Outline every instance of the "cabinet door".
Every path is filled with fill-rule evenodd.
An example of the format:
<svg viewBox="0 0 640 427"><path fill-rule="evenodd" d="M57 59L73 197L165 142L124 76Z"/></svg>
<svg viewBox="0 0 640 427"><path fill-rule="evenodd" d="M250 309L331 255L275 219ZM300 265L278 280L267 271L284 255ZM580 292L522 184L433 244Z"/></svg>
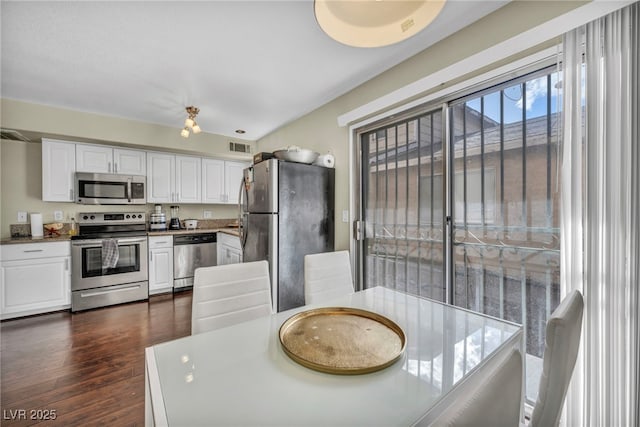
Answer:
<svg viewBox="0 0 640 427"><path fill-rule="evenodd" d="M201 203L201 158L188 156L175 156L176 168L176 194L178 202L187 203Z"/></svg>
<svg viewBox="0 0 640 427"><path fill-rule="evenodd" d="M147 155L147 203L170 203L175 201L175 156L169 154L149 152Z"/></svg>
<svg viewBox="0 0 640 427"><path fill-rule="evenodd" d="M113 158L113 149L109 147L97 145L92 145L76 144L76 171L80 172L103 173L114 173Z"/></svg>
<svg viewBox="0 0 640 427"><path fill-rule="evenodd" d="M229 204L237 204L239 200L238 198L240 185L243 178L243 169L249 166L249 164L244 162L239 162L225 161L225 202Z"/></svg>
<svg viewBox="0 0 640 427"><path fill-rule="evenodd" d="M114 148L113 151L114 171L115 173L135 175L146 175L146 151Z"/></svg>
<svg viewBox="0 0 640 427"><path fill-rule="evenodd" d="M153 294L170 291L173 287L174 272L173 263L173 247L158 248L149 250L149 294Z"/></svg>
<svg viewBox="0 0 640 427"><path fill-rule="evenodd" d="M58 257L32 260L4 261L0 267L0 307L2 319L50 311L70 307L70 257Z"/></svg>
<svg viewBox="0 0 640 427"><path fill-rule="evenodd" d="M226 264L230 264L241 263L242 261L242 254L240 250L236 248L230 247L232 246L225 246L226 256Z"/></svg>
<svg viewBox="0 0 640 427"><path fill-rule="evenodd" d="M43 139L42 144L42 200L47 201L70 202L74 202L74 193L76 162L76 158L75 143Z"/></svg>
<svg viewBox="0 0 640 427"><path fill-rule="evenodd" d="M202 203L224 203L225 187L225 163L223 160L209 159L204 158L202 161Z"/></svg>

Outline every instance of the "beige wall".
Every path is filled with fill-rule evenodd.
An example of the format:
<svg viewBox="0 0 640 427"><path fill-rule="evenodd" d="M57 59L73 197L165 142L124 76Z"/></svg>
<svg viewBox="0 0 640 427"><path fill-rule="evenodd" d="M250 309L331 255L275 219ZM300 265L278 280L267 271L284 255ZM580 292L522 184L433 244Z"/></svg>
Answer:
<svg viewBox="0 0 640 427"><path fill-rule="evenodd" d="M345 113L470 56L582 5L587 2L569 1L515 1L457 33L447 38L362 85L299 119L258 140L258 151L270 151L290 145L296 145L323 153L330 151L336 158L336 249L348 249L350 224L342 222L342 210L349 210L349 136L347 127L338 128L337 117ZM433 90L443 89L456 82L445 82ZM486 70L471 70L465 79ZM537 50L547 47L556 41L551 41ZM426 93L417 94L414 98L423 97ZM518 56L532 54L531 50ZM504 62L517 59L509 58Z"/></svg>
<svg viewBox="0 0 640 427"><path fill-rule="evenodd" d="M1 114L1 127L22 131L26 135L43 135L63 140L89 142L127 146L134 148L170 151L230 159L250 161L251 155L228 152L228 141L249 143L255 146L254 142L204 133L186 140L179 135L179 129L104 116L3 99ZM0 226L1 238L10 237L10 224L16 224L18 211L41 212L45 223L54 221L54 211L63 210L65 223L78 212L99 211L121 211L132 210L131 206L85 206L72 203L42 202L41 144L39 139L31 143L17 141L1 140L0 153L1 166L0 175ZM237 218L237 207L233 205L191 205L181 204L180 217L202 219L204 210L212 211L212 218ZM154 206L149 203L145 206L132 208L151 212ZM169 205L163 205L165 213L170 216Z"/></svg>

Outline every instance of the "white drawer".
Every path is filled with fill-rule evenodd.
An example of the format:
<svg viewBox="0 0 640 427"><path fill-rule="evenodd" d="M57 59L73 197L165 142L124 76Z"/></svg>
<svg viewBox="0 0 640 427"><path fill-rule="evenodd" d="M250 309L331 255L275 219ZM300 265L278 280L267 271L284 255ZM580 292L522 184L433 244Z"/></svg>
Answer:
<svg viewBox="0 0 640 427"><path fill-rule="evenodd" d="M166 235L164 236L149 236L148 241L148 245L149 249L172 247L173 245L173 235Z"/></svg>
<svg viewBox="0 0 640 427"><path fill-rule="evenodd" d="M1 253L0 257L1 261L19 260L70 256L70 241L60 241L58 242L47 242L12 244L1 245L0 248Z"/></svg>

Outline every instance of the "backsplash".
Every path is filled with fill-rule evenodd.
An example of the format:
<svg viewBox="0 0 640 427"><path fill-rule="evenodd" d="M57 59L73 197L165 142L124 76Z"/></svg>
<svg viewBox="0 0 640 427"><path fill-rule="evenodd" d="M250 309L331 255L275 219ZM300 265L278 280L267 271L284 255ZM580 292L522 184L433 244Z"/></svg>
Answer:
<svg viewBox="0 0 640 427"><path fill-rule="evenodd" d="M212 229L232 227L238 227L238 218L223 218L221 219L199 219L198 222L197 229ZM30 223L22 223L18 224L10 224L10 234L12 238L29 237L31 236L31 227ZM58 231L58 235L68 235L70 230L72 229L72 223L63 223L63 227ZM44 234L45 237L54 236L57 234L53 233L48 233L45 229ZM184 220L181 220L182 228L186 228L184 224Z"/></svg>

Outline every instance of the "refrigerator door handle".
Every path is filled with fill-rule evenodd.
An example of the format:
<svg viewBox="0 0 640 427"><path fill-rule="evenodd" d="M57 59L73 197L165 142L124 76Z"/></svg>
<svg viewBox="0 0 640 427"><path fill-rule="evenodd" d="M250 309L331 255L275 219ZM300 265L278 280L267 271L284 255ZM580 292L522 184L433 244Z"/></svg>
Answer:
<svg viewBox="0 0 640 427"><path fill-rule="evenodd" d="M243 253L246 242L247 236L244 227L249 224L245 224L244 217L245 210L244 209L244 195L246 191L244 187L244 177L241 181L239 190L238 201L238 206L239 216L238 220L239 228L238 227L240 241Z"/></svg>

